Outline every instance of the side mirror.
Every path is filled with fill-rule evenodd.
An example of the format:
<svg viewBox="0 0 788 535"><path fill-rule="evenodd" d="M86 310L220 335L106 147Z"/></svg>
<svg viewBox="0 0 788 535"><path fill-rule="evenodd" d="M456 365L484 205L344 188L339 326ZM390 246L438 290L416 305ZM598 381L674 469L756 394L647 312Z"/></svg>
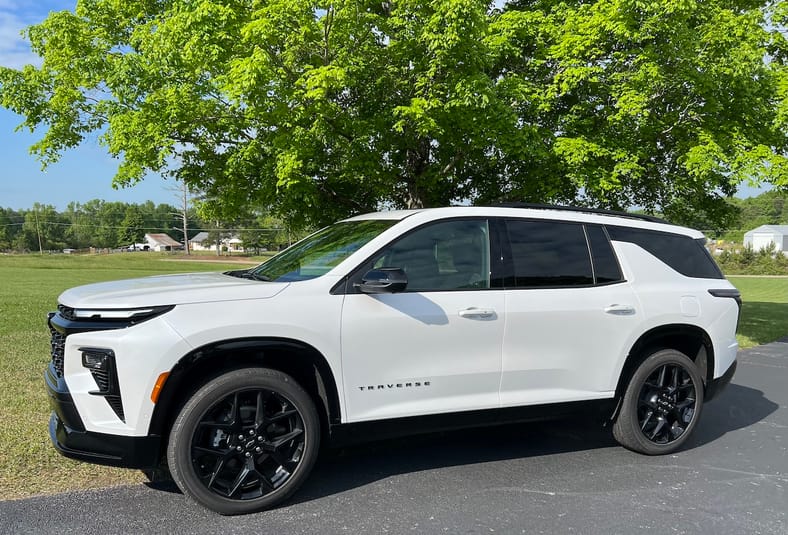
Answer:
<svg viewBox="0 0 788 535"><path fill-rule="evenodd" d="M407 277L402 268L392 267L385 267L383 268L373 269L364 274L361 283L355 283L354 287L358 288L361 292L369 294L394 293L404 291L407 285Z"/></svg>

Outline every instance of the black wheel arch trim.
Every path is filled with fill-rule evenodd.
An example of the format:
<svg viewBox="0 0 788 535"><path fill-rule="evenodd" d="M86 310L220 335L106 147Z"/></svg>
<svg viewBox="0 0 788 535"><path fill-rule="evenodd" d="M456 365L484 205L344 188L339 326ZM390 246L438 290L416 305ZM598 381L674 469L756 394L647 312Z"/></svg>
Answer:
<svg viewBox="0 0 788 535"><path fill-rule="evenodd" d="M637 367L648 355L660 349L674 349L684 352L690 359L699 364L699 370L703 379L705 388L712 384L715 371L715 358L713 345L709 334L703 329L697 325L677 323L657 326L642 334L633 345L629 351L619 374L615 397L616 401L615 408L611 416L611 420L615 419L620 407L620 403L629 380Z"/></svg>
<svg viewBox="0 0 788 535"><path fill-rule="evenodd" d="M204 380L240 366L260 365L274 368L311 384L301 385L314 399L318 411L326 420L325 430L341 421L340 400L335 376L325 356L310 344L294 339L279 337L244 337L213 342L192 350L181 358L171 370L154 409L148 433L167 436L170 427L182 405L189 396ZM206 368L202 365L215 361L217 366ZM228 352L237 352L230 358L225 358ZM195 373L200 380L199 384L194 384Z"/></svg>

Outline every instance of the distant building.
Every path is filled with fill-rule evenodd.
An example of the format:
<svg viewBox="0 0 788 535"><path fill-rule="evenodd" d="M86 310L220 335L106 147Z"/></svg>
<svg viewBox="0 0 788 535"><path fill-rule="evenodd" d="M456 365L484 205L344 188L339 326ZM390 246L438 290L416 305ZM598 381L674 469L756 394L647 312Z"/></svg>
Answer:
<svg viewBox="0 0 788 535"><path fill-rule="evenodd" d="M160 233L154 234L145 234L145 241L147 246L146 250L161 251L170 251L184 248L182 244L166 234Z"/></svg>
<svg viewBox="0 0 788 535"><path fill-rule="evenodd" d="M189 241L191 250L196 251L215 250L216 246L215 240L209 240L209 232L200 232L191 239ZM222 238L220 242L223 250L225 251L238 252L244 252L243 241L237 236L233 235L233 236Z"/></svg>
<svg viewBox="0 0 788 535"><path fill-rule="evenodd" d="M774 243L775 247L775 251L784 252L788 251L788 225L763 225L745 233L744 238L744 246L750 245L755 252L762 249L768 248L770 243Z"/></svg>
<svg viewBox="0 0 788 535"><path fill-rule="evenodd" d="M191 250L195 251L199 251L210 250L215 248L215 243L211 243L209 240L209 232L200 232L190 239L189 242Z"/></svg>

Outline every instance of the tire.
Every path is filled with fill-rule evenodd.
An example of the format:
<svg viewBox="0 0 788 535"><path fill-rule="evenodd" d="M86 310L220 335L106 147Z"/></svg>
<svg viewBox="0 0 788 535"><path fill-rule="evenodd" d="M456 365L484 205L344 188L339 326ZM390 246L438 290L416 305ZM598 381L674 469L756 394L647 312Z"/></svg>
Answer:
<svg viewBox="0 0 788 535"><path fill-rule="evenodd" d="M320 436L320 424L315 407L309 395L289 376L279 371L262 368L245 368L226 373L206 383L186 403L172 426L167 451L167 460L173 480L183 492L207 508L224 515L242 514L262 511L280 503L292 495L309 475L318 453Z"/></svg>
<svg viewBox="0 0 788 535"><path fill-rule="evenodd" d="M635 371L627 386L618 416L613 426L613 435L619 443L630 450L649 455L660 455L674 452L684 444L694 429L702 412L704 389L702 379L695 363L687 356L677 350L668 349L655 352L644 360Z"/></svg>

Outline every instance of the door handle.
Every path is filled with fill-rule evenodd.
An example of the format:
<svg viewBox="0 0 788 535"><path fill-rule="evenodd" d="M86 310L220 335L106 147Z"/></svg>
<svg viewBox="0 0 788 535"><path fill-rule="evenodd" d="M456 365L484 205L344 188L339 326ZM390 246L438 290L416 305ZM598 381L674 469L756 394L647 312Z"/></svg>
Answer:
<svg viewBox="0 0 788 535"><path fill-rule="evenodd" d="M491 318L495 317L496 313L494 309L480 308L473 307L469 307L469 308L461 310L457 313L460 317L473 318Z"/></svg>
<svg viewBox="0 0 788 535"><path fill-rule="evenodd" d="M605 308L604 311L609 314L623 316L630 315L634 315L636 312L635 308L629 305L621 304L612 304Z"/></svg>

